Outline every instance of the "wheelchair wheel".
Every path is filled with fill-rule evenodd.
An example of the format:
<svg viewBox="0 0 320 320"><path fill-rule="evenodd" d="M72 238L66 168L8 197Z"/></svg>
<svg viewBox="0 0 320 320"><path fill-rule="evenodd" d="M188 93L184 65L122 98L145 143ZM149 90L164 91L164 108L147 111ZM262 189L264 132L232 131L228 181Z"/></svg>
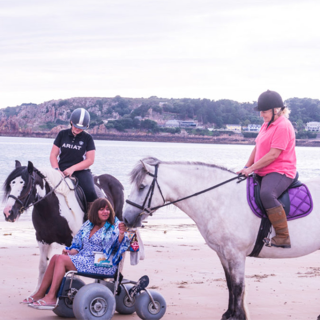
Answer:
<svg viewBox="0 0 320 320"><path fill-rule="evenodd" d="M110 320L114 314L115 310L115 299L112 293L108 287L98 283L92 283L81 288L75 297L73 307L74 314L77 319L84 320L92 320L97 319Z"/></svg>
<svg viewBox="0 0 320 320"><path fill-rule="evenodd" d="M166 302L162 295L156 291L154 290L148 290L152 296L154 300L156 307L156 309L154 306L147 292L144 292L136 297L135 308L136 308L136 312L139 317L144 320L157 320L162 318L166 311Z"/></svg>
<svg viewBox="0 0 320 320"><path fill-rule="evenodd" d="M60 317L69 318L74 318L73 305L75 295L76 295L80 288L84 286L85 284L82 280L78 278L74 278L72 284L71 292L69 292L70 278L68 278L65 282L62 293L62 295L64 297L60 297L59 300L57 307L53 310L54 313Z"/></svg>
<svg viewBox="0 0 320 320"><path fill-rule="evenodd" d="M131 314L135 312L135 299L134 297L132 302L131 302L124 288L123 289L124 286L127 288L128 292L132 286L133 288L133 285L131 284L125 284L125 285L121 285L121 289L120 294L115 296L116 304L116 311L121 314Z"/></svg>

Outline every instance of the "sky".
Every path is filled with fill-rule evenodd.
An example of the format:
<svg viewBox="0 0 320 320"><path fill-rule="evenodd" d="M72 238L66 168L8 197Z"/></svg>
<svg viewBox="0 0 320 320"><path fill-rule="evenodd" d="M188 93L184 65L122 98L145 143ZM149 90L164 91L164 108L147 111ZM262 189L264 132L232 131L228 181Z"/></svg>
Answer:
<svg viewBox="0 0 320 320"><path fill-rule="evenodd" d="M75 97L112 97L116 96L137 98L155 96L162 98L185 98L230 99L242 102L255 102L260 94L268 89L278 91L284 100L292 97L320 99L320 18L320 1L314 0L116 0L0 0L0 108L28 103L40 103L54 99L65 99Z"/></svg>

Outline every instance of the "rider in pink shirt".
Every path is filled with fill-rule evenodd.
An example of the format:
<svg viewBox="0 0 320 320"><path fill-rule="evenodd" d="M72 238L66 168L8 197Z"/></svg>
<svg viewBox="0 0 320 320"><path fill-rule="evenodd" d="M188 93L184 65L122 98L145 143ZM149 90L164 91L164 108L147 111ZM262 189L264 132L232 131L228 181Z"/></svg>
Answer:
<svg viewBox="0 0 320 320"><path fill-rule="evenodd" d="M295 133L292 124L288 119L289 111L284 105L281 96L276 92L268 90L260 95L258 100L258 104L255 110L260 111L260 116L265 120L256 139L256 145L251 154L244 168L238 172L247 176L253 172L261 179L261 184L260 197L269 218L276 232L276 236L271 239L265 237L264 241L267 246L271 246L285 248L291 248L291 246L286 215L281 203L277 199L290 185L293 181L296 175Z"/></svg>

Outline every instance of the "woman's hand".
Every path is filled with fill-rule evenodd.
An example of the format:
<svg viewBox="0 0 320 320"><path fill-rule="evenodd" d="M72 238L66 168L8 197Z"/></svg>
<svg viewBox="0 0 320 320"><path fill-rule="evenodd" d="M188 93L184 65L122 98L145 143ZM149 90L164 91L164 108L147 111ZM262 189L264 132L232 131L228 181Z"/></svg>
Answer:
<svg viewBox="0 0 320 320"><path fill-rule="evenodd" d="M125 235L124 234L126 231L126 227L124 223L122 221L121 224L120 222L118 226L119 230L119 234L121 235Z"/></svg>
<svg viewBox="0 0 320 320"><path fill-rule="evenodd" d="M68 250L67 249L63 249L62 252L62 254L66 255L70 254L68 255L74 255L78 254L78 250L74 249Z"/></svg>

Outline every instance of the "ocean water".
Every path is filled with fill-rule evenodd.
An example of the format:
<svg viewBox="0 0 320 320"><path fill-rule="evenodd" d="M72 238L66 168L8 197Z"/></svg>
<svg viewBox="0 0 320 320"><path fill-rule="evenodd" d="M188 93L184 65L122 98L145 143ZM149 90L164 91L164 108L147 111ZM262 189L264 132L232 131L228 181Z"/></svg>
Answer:
<svg viewBox="0 0 320 320"><path fill-rule="evenodd" d="M98 175L106 173L113 175L123 184L125 191L125 197L129 194L130 190L129 174L135 165L139 160L148 156L152 156L161 160L172 161L198 161L222 165L233 170L238 170L244 166L254 146L177 143L141 142L108 141L96 140L96 157L95 162L91 169L94 174ZM15 167L15 160L19 160L22 165L27 165L27 161L32 161L35 167L39 168L47 166L50 166L49 156L54 139L37 138L7 137L0 137L0 148L1 152L0 165L0 178L1 190L0 195L2 201L3 195L2 186L6 178ZM320 147L297 147L297 166L301 180L303 181L320 175ZM169 206L157 211L154 216L157 219L183 219L188 217L182 212L173 206ZM31 212L22 214L21 219L26 220L31 219ZM3 211L4 203L0 203L0 210Z"/></svg>

